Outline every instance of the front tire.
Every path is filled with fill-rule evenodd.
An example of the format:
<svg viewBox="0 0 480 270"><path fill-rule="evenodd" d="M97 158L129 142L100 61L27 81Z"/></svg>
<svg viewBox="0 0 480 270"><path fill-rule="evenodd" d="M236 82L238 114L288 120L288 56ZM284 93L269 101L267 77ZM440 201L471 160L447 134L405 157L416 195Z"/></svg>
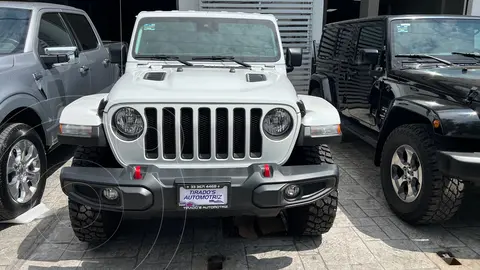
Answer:
<svg viewBox="0 0 480 270"><path fill-rule="evenodd" d="M338 201L338 193L335 188L329 195L310 204L303 206L286 209L286 215L288 230L288 234L295 236L307 235L310 236L317 236L328 232L333 225L336 216ZM302 147L295 148L290 159L286 165L294 166L297 165L311 165L327 163L328 164L334 164L331 152L327 145L320 145L322 146Z"/></svg>
<svg viewBox="0 0 480 270"><path fill-rule="evenodd" d="M114 212L101 210L97 210L69 199L69 214L73 231L75 235L80 241L94 243L104 243L114 236L115 231L118 229L121 221L122 214L118 212ZM71 167L106 167L110 168L121 167L116 161L110 149L106 147L89 147L79 146L75 152Z"/></svg>
<svg viewBox="0 0 480 270"><path fill-rule="evenodd" d="M44 146L41 139L32 127L21 123L13 123L6 126L0 133L0 220L7 220L15 218L29 210L40 203L44 192L46 181L46 176L47 160Z"/></svg>
<svg viewBox="0 0 480 270"><path fill-rule="evenodd" d="M396 128L388 137L383 148L381 162L381 183L387 202L394 213L403 220L411 224L428 224L441 223L453 217L459 208L464 195L464 184L461 180L444 177L439 170L436 155L437 150L434 143L432 131L426 124L408 124Z"/></svg>

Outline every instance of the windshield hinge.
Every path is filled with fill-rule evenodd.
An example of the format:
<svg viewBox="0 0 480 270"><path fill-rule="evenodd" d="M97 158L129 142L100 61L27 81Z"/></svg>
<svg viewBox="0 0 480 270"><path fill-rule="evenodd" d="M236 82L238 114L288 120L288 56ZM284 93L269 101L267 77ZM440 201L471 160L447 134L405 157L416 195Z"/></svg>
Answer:
<svg viewBox="0 0 480 270"><path fill-rule="evenodd" d="M472 88L464 100L465 103L469 104L473 103L472 102L479 94L477 90L477 87L472 87Z"/></svg>

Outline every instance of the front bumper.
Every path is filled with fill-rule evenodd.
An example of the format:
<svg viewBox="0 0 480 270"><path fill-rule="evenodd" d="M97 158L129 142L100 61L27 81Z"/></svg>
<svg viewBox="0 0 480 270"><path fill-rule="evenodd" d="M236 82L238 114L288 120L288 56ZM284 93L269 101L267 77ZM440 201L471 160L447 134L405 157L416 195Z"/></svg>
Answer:
<svg viewBox="0 0 480 270"><path fill-rule="evenodd" d="M198 214L205 216L236 216L240 215L275 216L283 209L308 204L326 196L338 187L339 171L337 165L328 164L299 166L281 166L274 164L270 164L271 177L264 177L264 165L254 164L246 168L204 169L160 169L154 166L145 166L141 168L142 178L138 180L134 179L134 166L130 166L124 169L104 168L67 167L62 169L60 179L63 192L72 200L89 206L96 209L111 211L123 212L125 217L138 218L149 218L165 216L185 216L185 208L179 205L179 187L191 184L227 184L228 196L228 206L216 208L188 210L188 216ZM300 185L301 193L296 199L285 199L284 190L290 184ZM120 196L114 201L107 200L102 194L105 187L115 187L119 192Z"/></svg>
<svg viewBox="0 0 480 270"><path fill-rule="evenodd" d="M480 184L480 176L478 173L480 170L480 153L456 152L438 151L438 163L440 171L445 175L449 177L461 179L461 180L478 184Z"/></svg>

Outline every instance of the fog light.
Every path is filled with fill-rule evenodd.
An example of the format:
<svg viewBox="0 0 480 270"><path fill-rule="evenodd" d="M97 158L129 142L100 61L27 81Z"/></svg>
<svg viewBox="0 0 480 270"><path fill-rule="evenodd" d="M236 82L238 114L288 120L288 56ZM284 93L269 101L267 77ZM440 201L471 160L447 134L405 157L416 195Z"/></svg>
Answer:
<svg viewBox="0 0 480 270"><path fill-rule="evenodd" d="M286 199L287 198L292 199L298 196L300 192L300 187L296 185L290 185L286 187L284 191Z"/></svg>
<svg viewBox="0 0 480 270"><path fill-rule="evenodd" d="M118 191L114 188L107 188L103 189L103 193L102 191L104 197L109 200L116 200L118 197L119 196Z"/></svg>

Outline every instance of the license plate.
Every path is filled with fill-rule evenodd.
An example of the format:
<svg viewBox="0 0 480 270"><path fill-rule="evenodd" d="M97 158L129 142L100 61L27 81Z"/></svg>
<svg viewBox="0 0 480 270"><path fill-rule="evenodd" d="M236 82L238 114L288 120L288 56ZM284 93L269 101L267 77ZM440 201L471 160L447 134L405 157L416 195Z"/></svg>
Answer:
<svg viewBox="0 0 480 270"><path fill-rule="evenodd" d="M186 209L217 209L228 208L228 198L229 184L186 184L179 186L179 199L178 206Z"/></svg>

